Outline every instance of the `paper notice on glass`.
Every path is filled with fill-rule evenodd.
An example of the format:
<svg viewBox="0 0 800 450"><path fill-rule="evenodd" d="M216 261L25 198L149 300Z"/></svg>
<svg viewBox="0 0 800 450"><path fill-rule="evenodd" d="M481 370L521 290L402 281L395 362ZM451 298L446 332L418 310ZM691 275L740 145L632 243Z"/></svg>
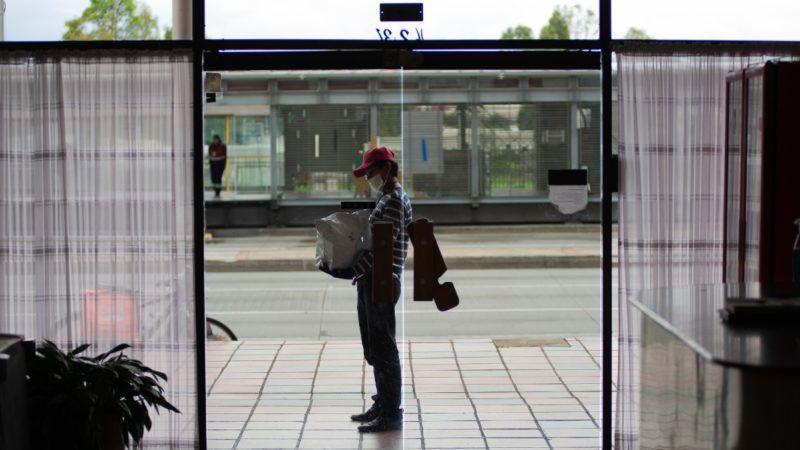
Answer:
<svg viewBox="0 0 800 450"><path fill-rule="evenodd" d="M586 208L588 201L588 185L551 185L549 188L549 201L563 214L573 214Z"/></svg>

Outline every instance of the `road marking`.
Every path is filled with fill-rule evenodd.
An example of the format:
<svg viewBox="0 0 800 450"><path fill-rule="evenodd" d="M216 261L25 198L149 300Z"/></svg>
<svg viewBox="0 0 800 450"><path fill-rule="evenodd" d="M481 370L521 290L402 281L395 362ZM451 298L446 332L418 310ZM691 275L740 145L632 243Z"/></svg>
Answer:
<svg viewBox="0 0 800 450"><path fill-rule="evenodd" d="M326 311L313 310L315 311L297 310L275 311L252 310L242 311L207 311L208 315L218 316L227 315L233 315L237 316L246 315L282 315L299 314L303 315L316 314L329 314L334 315L351 314L355 314L355 309L343 311L340 310ZM527 312L600 312L603 308L520 308L498 309L456 309L458 308L447 311L448 314L455 313L480 313ZM437 312L432 309L430 310L406 310L405 314L429 314ZM615 312L618 308L612 308Z"/></svg>
<svg viewBox="0 0 800 450"><path fill-rule="evenodd" d="M594 283L575 283L547 284L467 284L459 281L447 280L456 283L458 287L463 287L468 286L472 288L499 289L497 288L524 288L569 287L594 287L601 288L600 282ZM301 288L290 287L282 288L273 288L269 287L259 288L206 288L206 292L264 292L271 291L280 292L315 291L323 289L338 290L355 290L354 286L327 286L323 287L317 287L311 288L307 287ZM410 280L407 285L411 284Z"/></svg>

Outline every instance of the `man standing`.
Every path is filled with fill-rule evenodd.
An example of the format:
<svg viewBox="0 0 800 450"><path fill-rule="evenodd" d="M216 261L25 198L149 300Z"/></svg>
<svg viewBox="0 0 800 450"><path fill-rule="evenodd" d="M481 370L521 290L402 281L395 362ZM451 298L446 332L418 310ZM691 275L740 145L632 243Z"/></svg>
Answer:
<svg viewBox="0 0 800 450"><path fill-rule="evenodd" d="M221 138L215 134L209 147L208 152L210 166L211 178L215 194L215 198L219 198L222 186L222 179L224 171L226 167L227 157L227 150L226 145L221 142Z"/></svg>
<svg viewBox="0 0 800 450"><path fill-rule="evenodd" d="M374 403L367 411L351 416L351 420L366 423L358 427L359 432L377 432L402 429L401 390L402 386L400 361L395 335L396 322L394 308L400 298L402 277L409 243L406 227L412 220L412 208L407 195L398 180L398 165L391 150L385 147L378 147L365 152L362 165L352 172L357 177L365 177L371 189L379 198L369 218L369 224L379 221L391 223L393 232L393 300L391 304L385 303L375 304L372 299L372 252L366 251L358 256L351 270L334 271L322 266L322 270L340 278L352 276L357 288L357 308L360 333L365 360L372 366L377 393L373 397Z"/></svg>

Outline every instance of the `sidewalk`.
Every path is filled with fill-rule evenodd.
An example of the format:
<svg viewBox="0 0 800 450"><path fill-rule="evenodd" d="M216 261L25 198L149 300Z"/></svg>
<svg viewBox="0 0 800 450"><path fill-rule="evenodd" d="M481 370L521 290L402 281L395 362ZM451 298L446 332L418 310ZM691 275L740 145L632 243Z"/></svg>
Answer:
<svg viewBox="0 0 800 450"><path fill-rule="evenodd" d="M599 268L601 261L601 231L599 225L565 224L544 225L439 226L434 230L448 269L513 268ZM315 231L312 227L298 228L247 230L219 230L207 237L205 250L207 272L287 271L317 270L314 264L315 246ZM413 269L413 247L409 251L408 267ZM614 261L616 265L616 240L612 246Z"/></svg>
<svg viewBox="0 0 800 450"><path fill-rule="evenodd" d="M495 449L514 448L563 450L581 448L596 449L600 447L601 404L600 383L601 342L599 337L568 338L564 339L534 340L497 340L487 339L416 340L400 342L404 385L404 431L359 435L349 415L367 408L374 390L371 367L364 365L360 342L353 340L331 341L269 341L209 342L207 346L208 388L208 445L214 449L334 448L339 449Z"/></svg>

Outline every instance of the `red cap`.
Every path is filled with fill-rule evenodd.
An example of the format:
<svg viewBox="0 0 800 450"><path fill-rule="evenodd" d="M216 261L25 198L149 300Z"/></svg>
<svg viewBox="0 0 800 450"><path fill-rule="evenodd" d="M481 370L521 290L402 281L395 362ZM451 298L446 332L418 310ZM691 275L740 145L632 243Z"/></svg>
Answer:
<svg viewBox="0 0 800 450"><path fill-rule="evenodd" d="M383 160L394 161L394 152L386 147L376 147L364 153L363 162L361 166L353 170L353 175L360 178L364 176L369 168L377 162Z"/></svg>

